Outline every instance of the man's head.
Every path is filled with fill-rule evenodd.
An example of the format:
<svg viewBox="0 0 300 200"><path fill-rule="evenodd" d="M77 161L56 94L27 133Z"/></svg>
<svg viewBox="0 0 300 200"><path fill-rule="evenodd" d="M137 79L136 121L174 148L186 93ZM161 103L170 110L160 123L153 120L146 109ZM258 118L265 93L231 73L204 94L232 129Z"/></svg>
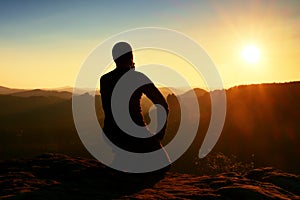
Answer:
<svg viewBox="0 0 300 200"><path fill-rule="evenodd" d="M118 42L113 46L112 53L113 58L117 66L117 67L128 68L134 68L134 66L132 50L131 46L128 43L124 42Z"/></svg>

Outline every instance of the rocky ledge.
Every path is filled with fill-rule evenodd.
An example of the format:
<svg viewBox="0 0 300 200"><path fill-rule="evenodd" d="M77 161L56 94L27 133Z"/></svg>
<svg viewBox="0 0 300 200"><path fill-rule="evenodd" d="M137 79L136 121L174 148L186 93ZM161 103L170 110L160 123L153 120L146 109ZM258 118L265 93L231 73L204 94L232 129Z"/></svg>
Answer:
<svg viewBox="0 0 300 200"><path fill-rule="evenodd" d="M121 174L111 170L104 166L96 160L80 158L75 158L59 154L43 154L43 155L30 159L9 160L0 162L0 186L1 190L0 195L0 199L300 199L300 176L280 171L273 168L261 168L255 169L242 176L236 173L227 173L211 176L199 176L172 172L168 172L164 174L132 175Z"/></svg>

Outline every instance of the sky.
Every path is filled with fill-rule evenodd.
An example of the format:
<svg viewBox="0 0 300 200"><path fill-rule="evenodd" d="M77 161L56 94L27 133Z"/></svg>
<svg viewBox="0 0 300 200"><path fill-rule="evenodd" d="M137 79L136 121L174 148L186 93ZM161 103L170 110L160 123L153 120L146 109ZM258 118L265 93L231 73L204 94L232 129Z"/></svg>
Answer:
<svg viewBox="0 0 300 200"><path fill-rule="evenodd" d="M130 29L146 27L159 27L171 29L182 33L191 38L204 48L215 64L223 82L225 88L243 84L282 82L300 81L300 47L300 1L296 0L279 1L275 0L253 1L216 0L208 1L189 1L166 0L141 1L137 0L129 1L116 0L106 1L83 1L75 0L71 1L57 0L48 1L22 0L0 0L0 85L12 88L55 88L69 86L73 86L80 68L92 50L99 44L111 36ZM151 61L152 57L156 57L157 62L166 63L178 69L181 62L167 62L173 59L170 55L147 52L135 52L136 66L142 65ZM259 59L253 64L242 57L243 49L252 44L258 49ZM205 87L201 81L195 80L192 75L187 75L194 87ZM166 75L164 78L173 78Z"/></svg>

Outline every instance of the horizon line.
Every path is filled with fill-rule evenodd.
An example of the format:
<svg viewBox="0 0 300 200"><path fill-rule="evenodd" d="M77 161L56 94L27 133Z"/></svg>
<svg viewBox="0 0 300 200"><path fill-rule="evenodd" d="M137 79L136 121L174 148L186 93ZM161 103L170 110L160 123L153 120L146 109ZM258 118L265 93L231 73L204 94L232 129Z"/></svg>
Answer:
<svg viewBox="0 0 300 200"><path fill-rule="evenodd" d="M25 90L23 91L30 90L36 90L55 91L64 91L68 92L69 91L63 90L66 88L72 90L76 87L69 86L55 87L50 87L26 88L17 88L0 85L0 87L11 90ZM272 82L254 83L235 85L234 86L221 88L215 87L215 89L209 91L220 90L224 90L222 89L228 90L232 88L238 87L241 86L260 85L269 84L282 84L295 83L300 82L300 80L292 80L294 81ZM158 88L178 89L182 90L191 89L200 89L204 90L208 92L208 90L203 88L204 87L194 86L189 87L179 86L168 86L170 87L164 86L162 87L158 86ZM92 88L82 87L80 87L76 89L87 90L93 90ZM99 88L96 88L96 91L99 91Z"/></svg>

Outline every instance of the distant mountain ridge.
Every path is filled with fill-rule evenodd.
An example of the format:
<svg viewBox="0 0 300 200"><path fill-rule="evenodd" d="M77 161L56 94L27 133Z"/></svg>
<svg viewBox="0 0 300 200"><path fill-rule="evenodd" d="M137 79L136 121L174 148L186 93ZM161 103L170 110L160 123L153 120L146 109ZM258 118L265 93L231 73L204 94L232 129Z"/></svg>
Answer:
<svg viewBox="0 0 300 200"><path fill-rule="evenodd" d="M72 97L72 93L64 91L54 91L48 90L50 91L38 89L33 89L35 90L29 90L17 92L11 93L8 95L19 97L25 97L42 96L47 97L52 96L61 98L66 99L70 99Z"/></svg>
<svg viewBox="0 0 300 200"><path fill-rule="evenodd" d="M48 97L50 96L57 97L65 99L70 99L72 96L74 88L70 87L65 87L49 89L14 89L0 86L0 95L9 95L19 97L24 97L41 96ZM173 88L161 87L163 88L159 88L159 89L165 97L169 94L175 92L176 94L180 94L184 93L184 90ZM79 88L81 89L76 89L76 95L83 95L81 94L87 93L91 95L93 93L92 89L91 89ZM99 96L99 90L96 90L95 94Z"/></svg>
<svg viewBox="0 0 300 200"><path fill-rule="evenodd" d="M14 89L6 87L0 86L0 94L9 94L17 92L25 91L25 89Z"/></svg>
<svg viewBox="0 0 300 200"><path fill-rule="evenodd" d="M260 84L238 86L226 90L227 100L226 120L220 138L211 153L221 152L227 155L236 155L240 161L253 162L256 167L271 166L294 173L300 173L300 163L295 161L300 159L300 153L297 149L300 145L300 127L299 123L300 115L300 82L290 82L292 83ZM82 144L75 128L72 113L72 100L53 96L37 96L23 97L8 95L0 95L0 158L13 158L34 155L46 152L56 152L74 155L89 156ZM185 105L189 111L189 119L185 122L190 123L196 120L200 121L198 131L193 143L183 156L175 163L176 169L181 169L185 172L197 172L200 166L194 165L187 167L187 163L197 163L197 156L211 119L210 93L197 88L182 95L188 99L193 91L199 100L200 119L193 118L195 112L194 105ZM174 138L180 124L180 108L176 95L169 95L166 97L170 110L166 136L163 141L165 145ZM95 96L95 106L100 126L104 118L100 95ZM150 102L143 102L142 109L145 117L145 121L149 122L149 117L146 110L151 106ZM189 130L185 130L186 134L189 135ZM83 97L88 95L78 96Z"/></svg>
<svg viewBox="0 0 300 200"><path fill-rule="evenodd" d="M25 97L36 96L55 96L63 98L69 98L71 97L74 90L74 88L70 86L61 87L55 88L49 88L27 89L19 89L0 86L0 94L4 95L9 94L13 96ZM169 94L174 93L178 95L191 96L191 92L194 91L197 96L199 95L201 96L207 93L209 93L210 92L206 90L201 88L193 88L192 90L187 88L163 87L159 87L159 89L163 94L165 97ZM275 83L264 83L258 84L238 85L224 90L226 91L230 91L234 89L241 88L250 87L248 86L254 87L260 85L260 86L277 85L298 84L300 81L291 81L293 82ZM76 95L80 95L86 93L92 94L92 89L84 88L79 88L75 90L77 91ZM95 94L99 96L99 90L97 89ZM215 92L219 90L213 90Z"/></svg>

